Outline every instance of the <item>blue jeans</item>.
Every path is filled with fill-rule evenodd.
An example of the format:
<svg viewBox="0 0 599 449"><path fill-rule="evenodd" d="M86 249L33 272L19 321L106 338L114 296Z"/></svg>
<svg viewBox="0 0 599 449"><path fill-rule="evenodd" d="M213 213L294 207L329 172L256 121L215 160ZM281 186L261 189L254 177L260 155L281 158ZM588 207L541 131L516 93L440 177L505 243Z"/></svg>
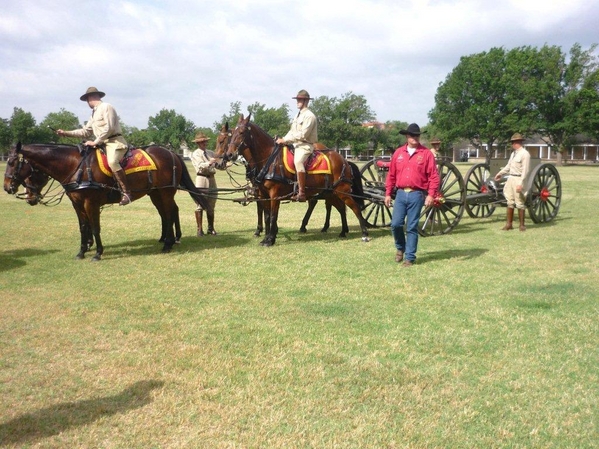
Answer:
<svg viewBox="0 0 599 449"><path fill-rule="evenodd" d="M418 191L406 192L402 190L397 190L396 196L393 207L391 226L391 230L396 249L404 252L404 259L410 261L415 261L419 235L418 230L419 219L426 196L426 192ZM404 234L404 223L406 223L405 230Z"/></svg>

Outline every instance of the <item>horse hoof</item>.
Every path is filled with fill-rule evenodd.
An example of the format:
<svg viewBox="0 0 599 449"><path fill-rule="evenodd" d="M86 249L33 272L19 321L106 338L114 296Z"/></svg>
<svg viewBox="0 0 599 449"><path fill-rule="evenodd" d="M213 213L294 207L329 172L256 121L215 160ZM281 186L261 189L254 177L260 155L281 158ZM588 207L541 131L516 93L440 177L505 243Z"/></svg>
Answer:
<svg viewBox="0 0 599 449"><path fill-rule="evenodd" d="M91 260L92 262L96 262L101 260L101 255L95 255Z"/></svg>
<svg viewBox="0 0 599 449"><path fill-rule="evenodd" d="M299 233L303 234L307 233L307 232L306 228L300 228L299 231Z"/></svg>
<svg viewBox="0 0 599 449"><path fill-rule="evenodd" d="M79 260L83 260L85 257L83 253L80 253L76 255L76 259Z"/></svg>
<svg viewBox="0 0 599 449"><path fill-rule="evenodd" d="M370 238L365 236L363 238L362 236L362 241L365 242L369 242L370 240Z"/></svg>

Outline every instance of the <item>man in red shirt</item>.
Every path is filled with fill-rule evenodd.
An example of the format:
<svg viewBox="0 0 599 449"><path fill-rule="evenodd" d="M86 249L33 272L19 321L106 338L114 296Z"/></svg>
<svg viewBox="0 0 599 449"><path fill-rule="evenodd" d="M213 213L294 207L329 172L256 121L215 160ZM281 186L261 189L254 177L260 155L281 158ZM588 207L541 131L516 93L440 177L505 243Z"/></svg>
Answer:
<svg viewBox="0 0 599 449"><path fill-rule="evenodd" d="M403 262L403 266L409 267L415 263L419 235L418 230L418 222L423 205L427 207L433 204L435 195L439 188L440 180L434 154L419 142L421 131L417 124L413 123L408 126L407 130L400 130L400 134L407 136L407 143L396 150L392 156L386 181L386 187L385 206L392 207L392 190L397 189L393 210L391 224L391 229L396 249L396 255L395 259L397 263Z"/></svg>

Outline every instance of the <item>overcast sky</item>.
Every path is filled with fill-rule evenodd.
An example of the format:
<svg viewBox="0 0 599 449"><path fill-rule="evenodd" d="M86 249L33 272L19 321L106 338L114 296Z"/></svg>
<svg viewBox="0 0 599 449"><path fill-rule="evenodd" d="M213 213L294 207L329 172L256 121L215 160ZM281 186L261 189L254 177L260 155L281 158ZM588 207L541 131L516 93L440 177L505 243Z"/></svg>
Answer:
<svg viewBox="0 0 599 449"><path fill-rule="evenodd" d="M229 111L231 102L240 101L244 112L254 102L277 108L284 104L296 109L291 97L304 88L313 96L339 97L348 92L364 96L379 121L398 120L426 125L437 87L459 62L460 57L500 47L559 45L567 52L577 42L585 49L599 41L599 0L306 0L295 2L284 0L170 0L93 1L79 0L0 0L0 118L10 118L15 106L33 114L38 124L49 113L63 109L75 113L83 123L89 116L89 108L78 99L91 85L106 93L105 101L114 105L123 123L143 129L162 108L173 109L199 127L210 127Z"/></svg>

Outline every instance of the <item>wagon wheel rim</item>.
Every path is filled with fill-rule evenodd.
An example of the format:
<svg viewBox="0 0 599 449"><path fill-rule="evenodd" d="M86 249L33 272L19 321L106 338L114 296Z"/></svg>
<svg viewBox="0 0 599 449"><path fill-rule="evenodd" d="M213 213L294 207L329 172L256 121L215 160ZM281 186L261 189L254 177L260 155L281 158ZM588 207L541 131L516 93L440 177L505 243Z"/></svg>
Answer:
<svg viewBox="0 0 599 449"><path fill-rule="evenodd" d="M476 195L488 193L488 188L486 182L490 177L489 164L481 163L473 166L468 170L465 181L467 198ZM479 204L466 202L465 208L468 215L472 218L488 218L494 213L496 206L494 203L483 203Z"/></svg>
<svg viewBox="0 0 599 449"><path fill-rule="evenodd" d="M384 204L385 190L385 184L387 171L378 167L377 162L386 161L382 159L374 159L370 161L360 170L362 177L364 193L364 206L362 210L362 214L367 223L371 227L383 227L390 226L392 215L392 208L388 207Z"/></svg>
<svg viewBox="0 0 599 449"><path fill-rule="evenodd" d="M533 171L531 185L527 197L528 209L529 215L534 223L539 223L550 222L557 216L561 203L562 190L561 179L558 171L553 164L542 164Z"/></svg>
<svg viewBox="0 0 599 449"><path fill-rule="evenodd" d="M466 193L464 180L459 170L452 163L441 161L437 164L440 177L440 184L439 193L434 199L434 205L423 209L420 216L419 227L419 233L424 236L428 236L445 234L451 232L459 222L463 214L465 205Z"/></svg>

